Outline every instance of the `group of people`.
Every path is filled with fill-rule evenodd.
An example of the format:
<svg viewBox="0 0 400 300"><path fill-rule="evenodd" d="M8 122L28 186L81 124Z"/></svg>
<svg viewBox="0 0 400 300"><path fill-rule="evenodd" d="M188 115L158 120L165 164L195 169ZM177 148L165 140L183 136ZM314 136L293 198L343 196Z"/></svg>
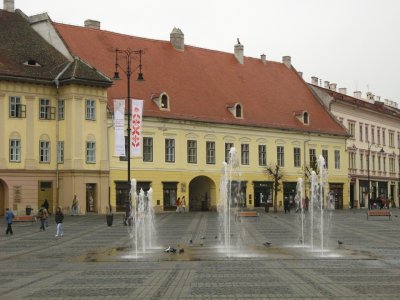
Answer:
<svg viewBox="0 0 400 300"><path fill-rule="evenodd" d="M48 208L49 210L49 203L46 199L41 207L38 211L36 218L40 220L40 231L45 231L48 226L48 219L50 214ZM63 225L64 215L60 207L57 207L55 214L55 221L57 225L56 228L56 233L55 237L62 237L64 232L63 231ZM6 235L13 235L13 231L12 226L15 216L12 210L6 207L5 219L7 224Z"/></svg>
<svg viewBox="0 0 400 300"><path fill-rule="evenodd" d="M395 207L395 204L393 199L386 199L382 196L378 197L374 200L372 198L369 204L370 205L370 209L379 209L386 208Z"/></svg>
<svg viewBox="0 0 400 300"><path fill-rule="evenodd" d="M182 199L179 197L178 198L176 201L176 205L177 207L176 212L181 213L181 212L185 212L186 210L186 203L185 196L183 196Z"/></svg>

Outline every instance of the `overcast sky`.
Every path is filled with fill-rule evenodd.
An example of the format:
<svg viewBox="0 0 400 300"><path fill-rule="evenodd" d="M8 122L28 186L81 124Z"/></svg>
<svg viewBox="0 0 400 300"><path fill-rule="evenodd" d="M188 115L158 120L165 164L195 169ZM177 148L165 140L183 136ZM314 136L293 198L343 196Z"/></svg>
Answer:
<svg viewBox="0 0 400 300"><path fill-rule="evenodd" d="M58 0L15 0L15 6L29 16L47 11L54 22L76 25L83 25L85 19L94 19L100 21L102 29L131 35L160 40L168 40L173 27L179 27L185 34L185 44L232 53L237 37L244 46L245 56L258 57L264 52L269 60L281 61L282 57L288 55L292 57L292 63L298 71L302 71L307 82L311 81L312 75L347 88L349 94L356 90L361 90L364 98L367 91L386 99L400 101L400 0L212 0Z"/></svg>

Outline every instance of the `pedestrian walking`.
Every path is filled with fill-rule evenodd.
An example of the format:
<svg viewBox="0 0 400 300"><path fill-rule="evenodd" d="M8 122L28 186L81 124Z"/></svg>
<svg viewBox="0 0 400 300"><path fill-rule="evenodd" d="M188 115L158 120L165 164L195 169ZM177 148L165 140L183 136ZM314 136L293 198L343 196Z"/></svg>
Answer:
<svg viewBox="0 0 400 300"><path fill-rule="evenodd" d="M180 213L181 211L181 200L179 196L178 199L176 201L176 205L177 207L176 212Z"/></svg>
<svg viewBox="0 0 400 300"><path fill-rule="evenodd" d="M40 231L45 231L46 220L48 219L48 214L47 210L43 207L42 206L38 213L38 218L39 218L41 223L40 227Z"/></svg>
<svg viewBox="0 0 400 300"><path fill-rule="evenodd" d="M60 207L57 207L56 210L55 217L55 221L57 225L56 233L55 237L62 237L63 235L63 225L64 215Z"/></svg>
<svg viewBox="0 0 400 300"><path fill-rule="evenodd" d="M6 235L10 234L13 235L12 225L14 217L15 217L14 213L8 208L6 208L6 212L5 217L6 218L7 226Z"/></svg>

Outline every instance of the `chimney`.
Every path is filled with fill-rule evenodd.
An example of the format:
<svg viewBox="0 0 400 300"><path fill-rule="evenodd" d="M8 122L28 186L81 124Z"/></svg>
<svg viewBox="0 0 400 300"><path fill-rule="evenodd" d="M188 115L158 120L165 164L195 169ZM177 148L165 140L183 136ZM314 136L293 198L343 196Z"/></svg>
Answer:
<svg viewBox="0 0 400 300"><path fill-rule="evenodd" d="M240 42L238 38L238 42L234 47L234 55L240 64L243 64L244 62L244 47Z"/></svg>
<svg viewBox="0 0 400 300"><path fill-rule="evenodd" d="M84 26L87 28L97 29L100 30L100 21L88 19L84 21Z"/></svg>
<svg viewBox="0 0 400 300"><path fill-rule="evenodd" d="M324 81L324 88L329 89L329 81Z"/></svg>
<svg viewBox="0 0 400 300"><path fill-rule="evenodd" d="M184 35L182 31L178 28L174 27L171 33L170 34L170 41L172 45L176 50L184 52Z"/></svg>
<svg viewBox="0 0 400 300"><path fill-rule="evenodd" d="M303 77L303 72L299 71L298 70L298 74L302 79Z"/></svg>
<svg viewBox="0 0 400 300"><path fill-rule="evenodd" d="M318 86L318 77L312 76L311 79L311 84Z"/></svg>
<svg viewBox="0 0 400 300"><path fill-rule="evenodd" d="M375 99L375 100L379 102L380 100L380 96L376 96Z"/></svg>
<svg viewBox="0 0 400 300"><path fill-rule="evenodd" d="M374 101L375 100L375 96L370 92L367 92L367 96L366 94L368 100L370 100Z"/></svg>
<svg viewBox="0 0 400 300"><path fill-rule="evenodd" d="M4 0L3 5L4 10L8 11L9 12L13 12L15 11L14 6L14 0Z"/></svg>
<svg viewBox="0 0 400 300"><path fill-rule="evenodd" d="M330 84L329 85L329 89L333 91L336 91L337 85L336 83L332 83Z"/></svg>
<svg viewBox="0 0 400 300"><path fill-rule="evenodd" d="M266 62L266 55L264 54L261 55L261 60L264 65Z"/></svg>
<svg viewBox="0 0 400 300"><path fill-rule="evenodd" d="M282 59L282 63L285 64L286 67L290 69L291 67L291 56L283 56Z"/></svg>
<svg viewBox="0 0 400 300"><path fill-rule="evenodd" d="M339 88L339 93L347 95L347 88Z"/></svg>
<svg viewBox="0 0 400 300"><path fill-rule="evenodd" d="M355 98L360 99L361 99L361 91L354 91L353 94Z"/></svg>

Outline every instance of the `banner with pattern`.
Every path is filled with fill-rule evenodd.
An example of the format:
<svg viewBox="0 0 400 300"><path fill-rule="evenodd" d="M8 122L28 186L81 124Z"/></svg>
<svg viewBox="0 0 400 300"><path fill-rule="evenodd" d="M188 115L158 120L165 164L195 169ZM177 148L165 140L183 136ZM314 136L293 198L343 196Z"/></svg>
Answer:
<svg viewBox="0 0 400 300"><path fill-rule="evenodd" d="M125 134L124 130L125 108L125 100L115 99L114 102L114 155L117 156L126 156L125 149Z"/></svg>
<svg viewBox="0 0 400 300"><path fill-rule="evenodd" d="M141 134L142 128L142 118L143 104L143 100L132 99L132 103L131 126L131 156L141 156L142 148L142 138Z"/></svg>

